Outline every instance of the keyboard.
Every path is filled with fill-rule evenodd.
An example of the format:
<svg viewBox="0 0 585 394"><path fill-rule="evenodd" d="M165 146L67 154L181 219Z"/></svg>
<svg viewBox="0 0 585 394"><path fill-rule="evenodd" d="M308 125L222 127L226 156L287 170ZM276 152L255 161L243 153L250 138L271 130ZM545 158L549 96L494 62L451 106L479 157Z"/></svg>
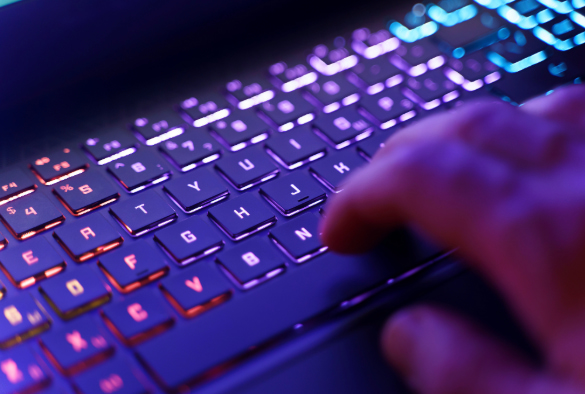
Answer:
<svg viewBox="0 0 585 394"><path fill-rule="evenodd" d="M345 178L368 162L391 135L419 119L478 97L495 97L517 105L565 84L578 83L585 72L585 2L581 0L444 0L434 4L417 4L404 16L344 33L299 55L260 67L257 72L206 89L103 133L81 136L79 141L0 170L0 394L66 393L101 394L129 394L196 391L199 384L212 380L266 348L359 305L369 297L425 270L446 254L407 229L396 230L376 251L364 256L340 256L329 251L319 240L318 225L326 199L342 191Z"/></svg>

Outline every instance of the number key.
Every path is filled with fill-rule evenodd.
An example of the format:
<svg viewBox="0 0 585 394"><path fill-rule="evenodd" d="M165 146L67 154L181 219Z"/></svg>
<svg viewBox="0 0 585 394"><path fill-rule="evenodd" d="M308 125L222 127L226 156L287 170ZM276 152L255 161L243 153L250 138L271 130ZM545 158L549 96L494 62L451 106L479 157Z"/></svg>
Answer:
<svg viewBox="0 0 585 394"><path fill-rule="evenodd" d="M220 145L207 134L200 131L192 131L167 141L161 145L160 149L170 160L174 164L184 172L189 171L203 164L206 164L218 159L221 155Z"/></svg>
<svg viewBox="0 0 585 394"><path fill-rule="evenodd" d="M373 128L369 121L360 115L354 107L347 107L335 113L322 116L314 122L315 130L321 137L337 149L341 149L349 145L354 142L362 140L366 138L373 132Z"/></svg>
<svg viewBox="0 0 585 394"><path fill-rule="evenodd" d="M35 191L37 187L20 169L13 169L11 170L5 171L0 174L0 206L21 197L31 193Z"/></svg>
<svg viewBox="0 0 585 394"><path fill-rule="evenodd" d="M184 133L188 127L179 114L171 110L165 110L148 117L137 118L130 127L134 132L138 139L147 145L152 146L171 138L178 136Z"/></svg>
<svg viewBox="0 0 585 394"><path fill-rule="evenodd" d="M15 238L22 240L58 225L65 221L65 218L45 196L39 193L35 193L25 198L14 201L6 206L3 206L0 210L0 215L10 231Z"/></svg>
<svg viewBox="0 0 585 394"><path fill-rule="evenodd" d="M167 164L152 152L140 151L131 156L117 161L108 165L108 170L120 183L129 193L135 193L149 187L169 179L171 175L171 171Z"/></svg>
<svg viewBox="0 0 585 394"><path fill-rule="evenodd" d="M112 184L97 172L90 170L70 180L65 184L59 186L53 189L53 192L68 210L75 216L83 215L91 211L116 201L120 196Z"/></svg>
<svg viewBox="0 0 585 394"><path fill-rule="evenodd" d="M66 148L62 150L53 152L46 156L38 158L32 163L28 165L40 181L40 182L48 186L52 185L61 181L79 174L85 171L88 166L87 160L77 153Z"/></svg>
<svg viewBox="0 0 585 394"><path fill-rule="evenodd" d="M248 111L235 111L224 119L219 121L211 126L211 132L219 141L232 151L238 151L249 145L258 143L268 138L269 132L269 126L265 123L252 112Z"/></svg>

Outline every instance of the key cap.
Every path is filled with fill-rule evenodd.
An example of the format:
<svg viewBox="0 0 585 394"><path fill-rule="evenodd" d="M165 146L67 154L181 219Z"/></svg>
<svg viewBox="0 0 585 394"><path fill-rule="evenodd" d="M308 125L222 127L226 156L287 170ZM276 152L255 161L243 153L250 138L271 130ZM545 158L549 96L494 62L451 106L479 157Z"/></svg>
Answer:
<svg viewBox="0 0 585 394"><path fill-rule="evenodd" d="M390 33L387 29L382 29L372 33L366 28L361 28L354 31L352 35L352 49L366 59L373 59L381 56L398 48L400 42L397 37L392 37Z"/></svg>
<svg viewBox="0 0 585 394"><path fill-rule="evenodd" d="M106 338L98 327L95 320L92 316L84 316L61 328L53 331L43 336L41 340L41 346L47 357L55 366L60 372L66 375L73 375L83 371L103 361L111 356L114 352L114 347Z"/></svg>
<svg viewBox="0 0 585 394"><path fill-rule="evenodd" d="M69 320L92 309L96 308L108 302L111 298L111 291L102 283L91 266L78 266L74 272L66 272L44 283L39 289L40 292L55 311L62 319Z"/></svg>
<svg viewBox="0 0 585 394"><path fill-rule="evenodd" d="M65 207L74 215L79 216L116 201L121 196L111 183L96 171L90 170L70 180L65 184L54 188L53 192Z"/></svg>
<svg viewBox="0 0 585 394"><path fill-rule="evenodd" d="M351 107L343 109L336 113L322 116L314 122L315 132L327 142L338 150L348 146L353 143L367 138L373 131L372 125L358 113L355 107Z"/></svg>
<svg viewBox="0 0 585 394"><path fill-rule="evenodd" d="M487 84L491 84L502 77L496 65L487 60L484 53L476 52L459 59L450 58L449 66L444 69L445 76L455 83L461 86L467 91L475 91Z"/></svg>
<svg viewBox="0 0 585 394"><path fill-rule="evenodd" d="M120 246L124 240L120 234L98 213L96 213L73 222L54 231L53 236L73 260L78 262L82 262Z"/></svg>
<svg viewBox="0 0 585 394"><path fill-rule="evenodd" d="M8 240L6 239L2 233L0 233L0 251L4 249L7 245L8 244Z"/></svg>
<svg viewBox="0 0 585 394"><path fill-rule="evenodd" d="M433 70L438 68L445 64L445 57L434 43L431 42L429 38L424 38L412 44L408 44L404 43L398 47L391 57L391 62L397 67L413 77L420 76L429 70Z"/></svg>
<svg viewBox="0 0 585 394"><path fill-rule="evenodd" d="M115 358L99 365L73 378L74 387L75 385L81 394L145 394L149 392L137 378L133 368L125 359Z"/></svg>
<svg viewBox="0 0 585 394"><path fill-rule="evenodd" d="M310 171L319 181L332 191L337 193L341 191L342 189L341 183L351 171L365 164L365 162L354 150L348 150L335 153L323 159L311 164Z"/></svg>
<svg viewBox="0 0 585 394"><path fill-rule="evenodd" d="M149 191L122 202L110 208L110 212L117 221L127 230L130 235L137 237L147 233L148 232L168 224L176 220L177 216L176 212L154 191Z"/></svg>
<svg viewBox="0 0 585 394"><path fill-rule="evenodd" d="M156 233L154 239L179 265L183 266L205 257L221 249L224 243L217 232L207 223L199 217L191 217Z"/></svg>
<svg viewBox="0 0 585 394"><path fill-rule="evenodd" d="M0 210L0 214L5 224L15 238L22 240L29 238L36 234L56 226L64 222L65 218L45 196L39 193L35 193L25 198L14 201L4 206Z"/></svg>
<svg viewBox="0 0 585 394"><path fill-rule="evenodd" d="M238 80L230 81L226 86L228 101L239 109L242 110L248 109L252 107L267 101L274 97L274 91L270 87L268 83L261 78L254 78L256 79L242 81Z"/></svg>
<svg viewBox="0 0 585 394"><path fill-rule="evenodd" d="M510 73L515 73L533 65L538 61L543 61L546 57L547 49L547 44L542 41L529 32L515 31L509 38L490 46L487 56L490 61Z"/></svg>
<svg viewBox="0 0 585 394"><path fill-rule="evenodd" d="M22 289L29 287L42 280L53 276L65 269L66 265L63 259L43 237L39 237L22 244L16 245L0 255L0 261L3 271L15 286Z"/></svg>
<svg viewBox="0 0 585 394"><path fill-rule="evenodd" d="M325 190L321 187L319 183L304 173L298 172L294 172L268 183L260 188L260 194L264 196L280 213L287 217L295 215L304 210L319 204L325 201L327 197Z"/></svg>
<svg viewBox="0 0 585 394"><path fill-rule="evenodd" d="M269 73L271 76L271 82L283 92L291 92L312 83L316 81L318 77L317 73L308 69L304 64L297 64L290 67L284 62L280 62L270 66Z"/></svg>
<svg viewBox="0 0 585 394"><path fill-rule="evenodd" d="M197 128L205 126L228 116L231 112L228 101L221 95L215 92L211 92L204 95L195 97L191 97L185 100L180 103L179 110L190 123L192 125Z"/></svg>
<svg viewBox="0 0 585 394"><path fill-rule="evenodd" d="M286 133L272 136L266 143L266 151L272 158L282 166L290 170L300 167L305 164L323 157L326 153L326 144L314 134L309 125L302 125Z"/></svg>
<svg viewBox="0 0 585 394"><path fill-rule="evenodd" d="M358 63L359 59L357 55L353 53L350 49L345 47L345 40L338 36L332 46L328 47L327 45L322 44L315 47L312 53L308 56L307 60L311 66L325 76L331 76L353 67Z"/></svg>
<svg viewBox="0 0 585 394"><path fill-rule="evenodd" d="M289 258L298 263L303 263L327 251L328 247L321 244L318 229L319 218L315 213L308 212L271 230L269 235L276 244Z"/></svg>
<svg viewBox="0 0 585 394"><path fill-rule="evenodd" d="M128 293L156 280L168 273L169 269L164 260L146 241L140 240L120 248L99 258L98 265L117 290L123 293Z"/></svg>
<svg viewBox="0 0 585 394"><path fill-rule="evenodd" d="M177 112L170 110L164 110L147 117L137 118L130 126L139 140L149 146L153 146L171 138L181 135L187 130L187 125Z"/></svg>
<svg viewBox="0 0 585 394"><path fill-rule="evenodd" d="M0 175L0 206L34 192L37 187L20 169L12 169L10 170L4 170Z"/></svg>
<svg viewBox="0 0 585 394"><path fill-rule="evenodd" d="M0 309L0 349L6 349L20 343L49 329L51 321L43 307L29 294L19 294L17 296L3 300Z"/></svg>
<svg viewBox="0 0 585 394"><path fill-rule="evenodd" d="M237 189L241 191L246 190L256 185L269 180L277 176L279 172L278 166L277 168L262 149L258 147L253 147L224 158L217 163L216 167L225 178Z"/></svg>
<svg viewBox="0 0 585 394"><path fill-rule="evenodd" d="M359 113L366 118L377 125L384 130L394 126L399 123L410 119L416 116L415 104L404 96L400 87L394 87L371 96L364 97L359 104Z"/></svg>
<svg viewBox="0 0 585 394"><path fill-rule="evenodd" d="M218 254L216 259L229 274L233 280L246 290L256 286L284 272L285 268L284 260L268 242L260 238L253 238L233 248Z"/></svg>
<svg viewBox="0 0 585 394"><path fill-rule="evenodd" d="M580 43L584 40L580 37L584 37L585 28L574 21L572 16L568 15L559 15L554 18L542 24L534 29L534 34L548 44L554 46L557 50L565 51L574 47L576 43ZM584 18L581 14L581 20Z"/></svg>
<svg viewBox="0 0 585 394"><path fill-rule="evenodd" d="M402 83L404 78L399 69L390 62L388 56L382 56L369 60L365 60L351 70L353 71L348 74L348 79L357 86L363 89L370 95L376 94L386 88L390 88L398 85Z"/></svg>
<svg viewBox="0 0 585 394"><path fill-rule="evenodd" d="M306 124L315 118L315 108L300 95L297 91L293 93L277 93L273 99L264 103L259 106L259 116L265 121L281 132L287 131L298 125Z"/></svg>
<svg viewBox="0 0 585 394"><path fill-rule="evenodd" d="M218 268L214 263L208 262L204 262L182 271L177 275L166 278L161 281L161 289L168 300L184 317L191 318L196 316L226 301L231 297L232 291L226 278L221 275Z"/></svg>
<svg viewBox="0 0 585 394"><path fill-rule="evenodd" d="M249 145L255 144L267 139L269 135L269 127L251 111L234 111L231 115L211 126L211 133L225 146L232 151L239 151Z"/></svg>
<svg viewBox="0 0 585 394"><path fill-rule="evenodd" d="M174 203L187 213L193 213L225 199L229 196L229 191L221 179L214 173L207 169L199 169L186 175L179 179L172 180L164 186L164 190L169 196Z"/></svg>
<svg viewBox="0 0 585 394"><path fill-rule="evenodd" d="M443 74L442 70L432 70L417 78L409 78L406 83L406 86L403 90L403 94L412 101L416 102L419 106L426 110L430 110L436 108L443 103L447 103L454 100L459 97L459 93L456 89L456 85Z"/></svg>
<svg viewBox="0 0 585 394"><path fill-rule="evenodd" d="M139 151L130 157L124 158L108 165L107 169L129 193L135 193L149 187L169 179L171 175L171 170L165 162L157 156L151 152L145 151Z"/></svg>
<svg viewBox="0 0 585 394"><path fill-rule="evenodd" d="M371 137L363 141L358 144L358 151L365 159L369 161L373 158L375 154L379 149L384 147L387 140L395 131L391 132L380 132L375 134Z"/></svg>
<svg viewBox="0 0 585 394"><path fill-rule="evenodd" d="M251 194L243 194L235 198L227 201L209 210L208 215L229 237L236 241L241 240L266 228L276 223L276 216L257 197Z"/></svg>
<svg viewBox="0 0 585 394"><path fill-rule="evenodd" d="M98 165L103 165L132 154L137 151L138 143L129 132L119 131L111 131L100 135L100 137L92 137L87 139L81 146Z"/></svg>
<svg viewBox="0 0 585 394"><path fill-rule="evenodd" d="M59 151L53 151L47 156L42 157L29 164L30 168L42 184L49 186L84 172L89 166L86 159L77 153L67 148Z"/></svg>
<svg viewBox="0 0 585 394"><path fill-rule="evenodd" d="M50 377L46 372L44 366L40 362L29 346L21 347L4 352L0 354L0 394L32 394L45 387L50 383Z"/></svg>
<svg viewBox="0 0 585 394"><path fill-rule="evenodd" d="M202 133L200 129L196 131L188 132L180 136L167 141L163 144L161 144L160 149L167 158L183 172L189 171L197 167L211 162L218 159L221 155L221 150L218 143L206 133Z"/></svg>
<svg viewBox="0 0 585 394"><path fill-rule="evenodd" d="M358 88L347 80L343 75L339 74L331 77L322 78L317 82L311 84L306 87L304 97L311 103L326 113L334 112L343 106L348 106L358 101L360 97Z"/></svg>

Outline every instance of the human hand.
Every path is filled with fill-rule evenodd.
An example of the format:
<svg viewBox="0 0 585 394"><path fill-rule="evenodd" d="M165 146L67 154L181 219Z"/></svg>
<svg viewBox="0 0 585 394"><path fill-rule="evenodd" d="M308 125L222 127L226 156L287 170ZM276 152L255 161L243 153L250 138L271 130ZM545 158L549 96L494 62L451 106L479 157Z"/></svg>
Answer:
<svg viewBox="0 0 585 394"><path fill-rule="evenodd" d="M572 86L532 100L518 108L502 102L478 102L422 120L392 136L369 164L348 179L343 192L330 200L322 227L322 239L332 250L347 253L363 252L373 246L394 226L405 223L413 224L444 247L458 247L458 253L495 285L507 300L545 357L545 367L535 367L513 350L453 313L426 306L410 308L399 312L389 320L382 337L383 348L389 360L404 376L413 389L422 394L585 394L585 87Z"/></svg>

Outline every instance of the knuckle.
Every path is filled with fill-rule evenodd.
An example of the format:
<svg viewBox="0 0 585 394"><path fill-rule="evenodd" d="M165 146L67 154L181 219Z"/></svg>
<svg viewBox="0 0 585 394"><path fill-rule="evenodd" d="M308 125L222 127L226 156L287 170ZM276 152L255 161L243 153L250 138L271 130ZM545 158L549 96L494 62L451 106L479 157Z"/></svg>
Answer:
<svg viewBox="0 0 585 394"><path fill-rule="evenodd" d="M514 108L507 103L495 101L482 100L466 106L461 107L461 112L458 113L458 117L454 119L453 125L455 134L461 138L468 141L473 141L484 138L487 135L492 135L494 129L505 126L509 117L514 115Z"/></svg>

